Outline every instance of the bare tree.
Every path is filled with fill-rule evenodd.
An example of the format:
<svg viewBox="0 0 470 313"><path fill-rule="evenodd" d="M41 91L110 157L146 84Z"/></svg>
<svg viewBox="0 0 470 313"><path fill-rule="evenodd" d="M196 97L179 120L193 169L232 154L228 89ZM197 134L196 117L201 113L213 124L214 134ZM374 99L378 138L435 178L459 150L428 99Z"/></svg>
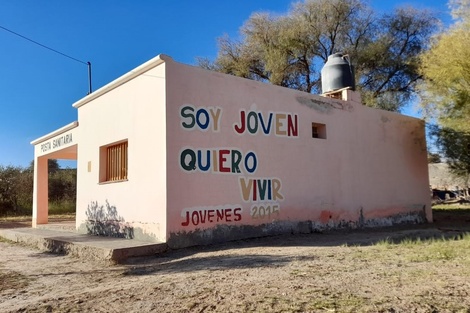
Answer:
<svg viewBox="0 0 470 313"><path fill-rule="evenodd" d="M421 77L417 71L419 63L418 55L426 49L433 31L437 29L438 21L432 14L426 11L409 8L398 9L390 14L379 16L361 0L306 0L308 1L293 3L291 11L284 15L274 15L267 13L254 13L241 28L241 40L237 41L225 36L219 38L219 53L214 61L202 58L198 60L201 67L251 79L262 81L308 92L320 93L320 71L328 56L337 52L348 53L356 70L357 87L363 94L363 98L367 105L394 111L398 111L413 95L415 83Z"/></svg>

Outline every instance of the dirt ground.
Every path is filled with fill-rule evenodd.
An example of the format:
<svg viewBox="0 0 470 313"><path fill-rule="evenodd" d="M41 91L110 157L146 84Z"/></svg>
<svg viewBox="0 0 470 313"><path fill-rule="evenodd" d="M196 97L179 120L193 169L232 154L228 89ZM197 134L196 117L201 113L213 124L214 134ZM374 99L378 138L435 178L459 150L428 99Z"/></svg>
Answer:
<svg viewBox="0 0 470 313"><path fill-rule="evenodd" d="M470 209L434 211L435 223L349 232L330 232L321 234L291 235L239 241L224 244L169 251L161 255L131 260L127 264L110 266L75 258L44 253L29 247L0 240L0 312L470 312L470 240L458 240L463 232L470 231ZM386 238L424 237L435 233L447 235L454 238L443 245L395 245L383 243ZM16 220L0 221L0 227L15 227L27 225L28 220Z"/></svg>

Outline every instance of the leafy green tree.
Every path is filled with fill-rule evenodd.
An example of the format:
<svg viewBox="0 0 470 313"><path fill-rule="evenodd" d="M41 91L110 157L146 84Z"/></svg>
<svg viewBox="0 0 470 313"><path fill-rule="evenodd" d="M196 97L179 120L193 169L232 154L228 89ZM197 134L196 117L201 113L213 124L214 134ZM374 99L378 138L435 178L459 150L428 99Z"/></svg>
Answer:
<svg viewBox="0 0 470 313"><path fill-rule="evenodd" d="M33 201L34 162L31 162L29 167L25 168L18 166L4 166L0 165L0 215L25 213L31 210ZM74 209L76 200L76 169L61 169L57 160L49 160L48 164L49 180L48 186L49 192L48 196L55 208L58 208L62 211L70 211Z"/></svg>
<svg viewBox="0 0 470 313"><path fill-rule="evenodd" d="M48 173L51 174L55 173L60 170L60 166L57 160L55 159L48 159Z"/></svg>
<svg viewBox="0 0 470 313"><path fill-rule="evenodd" d="M33 198L33 192L34 172L29 170L28 168L22 168L21 172L18 178L16 188L16 192L18 195L18 201L19 205L23 211L27 211L32 208Z"/></svg>
<svg viewBox="0 0 470 313"><path fill-rule="evenodd" d="M468 183L470 172L470 0L451 0L450 5L455 22L451 27L435 37L430 49L421 56L421 63L420 72L423 78L420 88L421 103L428 118L436 120L439 126L435 126L430 133L436 138L436 144L454 174L466 178Z"/></svg>
<svg viewBox="0 0 470 313"><path fill-rule="evenodd" d="M54 202L54 206L61 206L61 202L75 203L76 197L76 169L62 168L56 159L48 159L48 173L49 177L48 182L48 193L49 201ZM33 172L34 166L34 160L30 163L29 170Z"/></svg>
<svg viewBox="0 0 470 313"><path fill-rule="evenodd" d="M442 162L441 159L440 155L437 153L428 152L428 163L432 164L433 163L440 163Z"/></svg>
<svg viewBox="0 0 470 313"><path fill-rule="evenodd" d="M420 76L417 70L419 65L418 55L426 49L429 40L439 21L429 12L410 8L398 9L392 13L379 16L361 0L309 0L293 4L291 11L284 15L274 15L267 13L254 13L241 28L242 39L238 41L225 36L219 38L219 53L215 60L198 59L201 67L243 77L309 92L320 93L320 71L330 54L340 52L348 54L356 72L357 87L363 94L363 99L367 105L394 111L398 110L413 96L415 85Z"/></svg>
<svg viewBox="0 0 470 313"><path fill-rule="evenodd" d="M470 126L470 20L458 24L437 37L430 50L422 56L422 62L421 71L424 78L421 88L421 102L428 116L436 118L439 124L459 131L470 132Z"/></svg>
<svg viewBox="0 0 470 313"><path fill-rule="evenodd" d="M59 169L60 171L60 166L57 160L55 159L48 159L48 173L51 174L57 172ZM34 171L34 160L32 160L27 170Z"/></svg>
<svg viewBox="0 0 470 313"><path fill-rule="evenodd" d="M58 201L67 200L75 202L76 196L76 169L59 169L59 170L49 175L49 201Z"/></svg>
<svg viewBox="0 0 470 313"><path fill-rule="evenodd" d="M0 214L4 214L7 212L11 211L15 213L19 213L23 210L31 206L32 202L33 182L32 177L32 173L27 170L17 166L0 166Z"/></svg>
<svg viewBox="0 0 470 313"><path fill-rule="evenodd" d="M440 127L436 126L431 127L431 135L434 136L436 145L440 150L446 159L446 163L448 163L451 171L457 176L462 177L466 180L466 184L468 185L470 180L470 133L467 133L455 130L451 128L444 127Z"/></svg>
<svg viewBox="0 0 470 313"><path fill-rule="evenodd" d="M18 168L11 166L0 166L0 206L2 207L2 211L5 210L15 210L17 201L16 196L15 189L16 181L18 174L20 170Z"/></svg>

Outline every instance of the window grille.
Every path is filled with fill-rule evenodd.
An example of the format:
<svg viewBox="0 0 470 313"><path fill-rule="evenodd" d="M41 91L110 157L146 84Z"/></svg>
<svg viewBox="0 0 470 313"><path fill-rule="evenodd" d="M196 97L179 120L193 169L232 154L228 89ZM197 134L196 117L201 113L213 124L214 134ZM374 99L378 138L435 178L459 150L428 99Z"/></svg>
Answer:
<svg viewBox="0 0 470 313"><path fill-rule="evenodd" d="M128 173L128 142L127 141L106 147L106 181L113 181L126 180Z"/></svg>

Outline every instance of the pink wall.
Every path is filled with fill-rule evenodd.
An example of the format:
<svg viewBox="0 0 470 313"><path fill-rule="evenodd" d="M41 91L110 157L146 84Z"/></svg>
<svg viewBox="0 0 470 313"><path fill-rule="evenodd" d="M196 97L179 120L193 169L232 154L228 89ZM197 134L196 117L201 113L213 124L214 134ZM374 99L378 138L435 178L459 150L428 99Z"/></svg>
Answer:
<svg viewBox="0 0 470 313"><path fill-rule="evenodd" d="M79 129L81 141L78 148L77 175L77 227L80 231L89 232L90 220L102 218L102 222L110 224L110 227L103 226L104 230L114 236L124 236L149 241L166 241L166 172L165 77L165 64L157 57L132 72L141 71L140 75L127 80L125 75L109 87L103 87L106 92L97 91L88 97L95 97L89 101L82 100L76 104L80 125ZM128 180L100 184L100 166L103 170L104 163L100 158L100 147L124 140L128 141Z"/></svg>
<svg viewBox="0 0 470 313"><path fill-rule="evenodd" d="M296 230L302 221L307 221L307 231L319 228L348 226L349 227L387 225L397 222L413 222L422 219L425 207L427 219L431 219L424 126L421 120L389 112L368 108L351 101L332 100L318 96L187 66L167 60L167 121L168 147L167 156L168 178L168 236L175 239L175 246L217 240L216 236L232 238L244 228L249 233L272 233ZM326 139L312 138L312 123L326 124ZM243 116L251 122L249 127L240 121ZM207 158L207 152L210 156L210 167Z"/></svg>
<svg viewBox="0 0 470 313"><path fill-rule="evenodd" d="M79 140L77 132L78 122L73 122L63 127L30 142L34 145L34 180L33 197L32 220L32 226L36 227L40 224L48 224L48 159L77 159L77 143Z"/></svg>
<svg viewBox="0 0 470 313"><path fill-rule="evenodd" d="M131 229L133 238L151 241L166 241L174 247L286 232L308 232L333 227L361 227L391 225L395 223L431 221L431 214L424 123L420 120L394 113L363 107L355 93L347 92L348 101L335 100L201 69L177 63L168 57L160 55L74 104L78 111L79 126L73 144L77 144L77 227L85 232L90 221L90 210L113 213L111 220ZM113 183L100 183L100 147L123 140L128 140L128 180ZM312 138L312 123L326 127L326 138ZM325 130L319 129L320 136Z"/></svg>

